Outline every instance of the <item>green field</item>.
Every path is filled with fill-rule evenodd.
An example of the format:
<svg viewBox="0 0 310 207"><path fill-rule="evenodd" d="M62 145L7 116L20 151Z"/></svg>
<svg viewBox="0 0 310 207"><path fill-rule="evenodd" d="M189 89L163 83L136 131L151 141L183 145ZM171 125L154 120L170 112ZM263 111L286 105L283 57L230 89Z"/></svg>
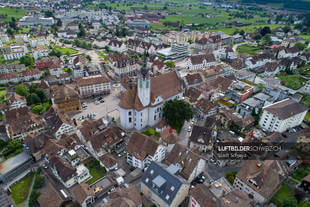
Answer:
<svg viewBox="0 0 310 207"><path fill-rule="evenodd" d="M260 51L262 51L258 48L254 46L248 45L242 45L238 47L237 50L239 54L248 55L246 56L255 55L259 54Z"/></svg>
<svg viewBox="0 0 310 207"><path fill-rule="evenodd" d="M277 207L282 207L283 205L283 201L287 199L293 199L294 197L294 193L292 189L288 186L284 184L279 190L276 194L272 199L271 202L275 204L276 204Z"/></svg>
<svg viewBox="0 0 310 207"><path fill-rule="evenodd" d="M71 55L79 53L77 52L79 51L71 48L67 48L69 47L62 48L58 46L56 46L55 49L61 53L63 55Z"/></svg>
<svg viewBox="0 0 310 207"><path fill-rule="evenodd" d="M294 90L296 90L304 86L306 81L302 76L298 74L290 75L284 75L282 74L277 76L282 80L280 81L283 81L284 86L285 86Z"/></svg>
<svg viewBox="0 0 310 207"><path fill-rule="evenodd" d="M3 15L7 15L7 17L3 19L0 19L0 22L6 22L11 21L12 16L13 17L17 19L19 19L24 16L26 12L29 12L29 10L18 9L8 8L0 8L0 14Z"/></svg>
<svg viewBox="0 0 310 207"><path fill-rule="evenodd" d="M34 176L33 172L32 174L28 175L17 183L11 187L11 192L12 190L11 196L15 203L18 204L19 204L25 201L27 197L31 186L32 180Z"/></svg>

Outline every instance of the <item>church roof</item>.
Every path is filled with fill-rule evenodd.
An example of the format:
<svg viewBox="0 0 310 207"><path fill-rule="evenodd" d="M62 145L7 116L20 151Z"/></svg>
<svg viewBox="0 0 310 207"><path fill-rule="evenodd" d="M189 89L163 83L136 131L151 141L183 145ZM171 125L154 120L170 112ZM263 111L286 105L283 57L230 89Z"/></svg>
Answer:
<svg viewBox="0 0 310 207"><path fill-rule="evenodd" d="M174 70L173 72L171 72L154 77L151 80L151 103L153 103L156 98L160 96L165 100L183 91L182 84L182 83L177 74ZM145 108L142 104L138 96L137 87L135 83L132 88L128 88L126 92L121 95L120 100L119 106L122 108L127 109L135 109L139 111Z"/></svg>

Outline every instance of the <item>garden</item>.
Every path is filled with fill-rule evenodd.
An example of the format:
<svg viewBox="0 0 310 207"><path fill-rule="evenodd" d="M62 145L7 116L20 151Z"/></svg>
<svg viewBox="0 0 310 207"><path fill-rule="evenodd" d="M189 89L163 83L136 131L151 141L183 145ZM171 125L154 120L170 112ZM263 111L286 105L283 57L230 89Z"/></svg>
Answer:
<svg viewBox="0 0 310 207"><path fill-rule="evenodd" d="M26 200L29 193L32 182L34 176L33 172L22 179L14 185L11 188L11 196L16 205L17 205L24 202Z"/></svg>
<svg viewBox="0 0 310 207"><path fill-rule="evenodd" d="M86 183L90 185L96 182L101 179L101 178L105 176L106 172L106 169L100 165L99 161L97 160L92 162L91 163L86 165L86 166L88 169L92 177L91 179L87 181L88 182Z"/></svg>

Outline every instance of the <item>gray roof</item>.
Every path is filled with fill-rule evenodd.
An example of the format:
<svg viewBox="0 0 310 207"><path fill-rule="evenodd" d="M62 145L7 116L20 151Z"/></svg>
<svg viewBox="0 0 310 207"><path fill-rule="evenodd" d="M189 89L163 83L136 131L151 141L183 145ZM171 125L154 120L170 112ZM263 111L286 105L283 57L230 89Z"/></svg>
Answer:
<svg viewBox="0 0 310 207"><path fill-rule="evenodd" d="M11 200L7 194L6 194L4 190L0 188L0 206L3 207L9 207L13 206L13 204Z"/></svg>
<svg viewBox="0 0 310 207"><path fill-rule="evenodd" d="M3 175L4 175L10 172L18 167L23 164L32 159L30 155L29 155L25 152L23 152L1 163L0 164L0 174Z"/></svg>
<svg viewBox="0 0 310 207"><path fill-rule="evenodd" d="M258 100L253 98L249 98L247 99L242 103L252 107L256 107L260 105L262 103Z"/></svg>
<svg viewBox="0 0 310 207"><path fill-rule="evenodd" d="M172 166L168 167L165 165L161 163L152 162L145 172L142 178L142 183L147 186L150 190L165 202L169 205L172 203L175 197L179 191L182 185L187 183L184 179L177 175L180 172L175 170L177 168L176 166ZM172 172L176 172L173 175Z"/></svg>
<svg viewBox="0 0 310 207"><path fill-rule="evenodd" d="M270 96L268 95L263 93L259 93L254 96L253 97L259 100L266 101L272 96Z"/></svg>
<svg viewBox="0 0 310 207"><path fill-rule="evenodd" d="M278 119L284 120L297 114L303 113L304 112L308 110L309 109L305 106L299 103L289 99L284 99L286 100L283 100L267 106L263 108L265 110L278 117L280 118Z"/></svg>

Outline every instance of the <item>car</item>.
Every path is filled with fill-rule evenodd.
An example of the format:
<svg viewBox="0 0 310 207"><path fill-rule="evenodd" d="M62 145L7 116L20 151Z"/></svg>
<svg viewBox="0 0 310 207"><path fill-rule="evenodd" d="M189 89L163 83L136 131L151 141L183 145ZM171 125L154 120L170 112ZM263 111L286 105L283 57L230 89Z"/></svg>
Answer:
<svg viewBox="0 0 310 207"><path fill-rule="evenodd" d="M100 104L100 101L96 101L95 104L98 105Z"/></svg>
<svg viewBox="0 0 310 207"><path fill-rule="evenodd" d="M187 131L190 132L191 132L192 129L191 126L189 126Z"/></svg>
<svg viewBox="0 0 310 207"><path fill-rule="evenodd" d="M121 157L124 155L121 153L116 156Z"/></svg>
<svg viewBox="0 0 310 207"><path fill-rule="evenodd" d="M212 158L211 157L210 162L214 164L215 162L216 161Z"/></svg>
<svg viewBox="0 0 310 207"><path fill-rule="evenodd" d="M101 99L100 102L101 103L105 102L104 99Z"/></svg>

